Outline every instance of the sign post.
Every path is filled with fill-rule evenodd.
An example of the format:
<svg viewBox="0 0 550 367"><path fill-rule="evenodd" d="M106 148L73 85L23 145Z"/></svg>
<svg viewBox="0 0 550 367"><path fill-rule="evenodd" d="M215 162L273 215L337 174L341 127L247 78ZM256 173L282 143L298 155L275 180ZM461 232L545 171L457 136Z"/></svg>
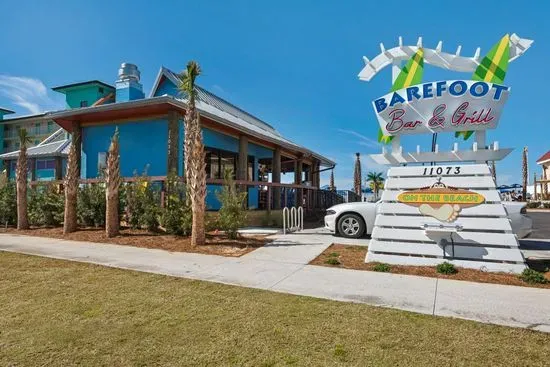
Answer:
<svg viewBox="0 0 550 367"><path fill-rule="evenodd" d="M460 47L455 54L443 52L441 41L434 50L423 47L421 37L416 46L403 46L401 38L398 47L387 50L381 45L382 53L370 61L365 57L365 66L358 77L367 82L386 66L392 65L392 90L373 101L372 105L379 124L379 142L392 144L391 153L383 148L382 153L370 155L376 163L390 166L365 262L373 261L409 265L436 265L446 260L458 266L493 271L521 272L525 267L525 262L501 200L487 162L501 160L511 152L511 148L500 148L497 141L486 147L486 131L497 128L511 88L504 84L508 63L518 58L531 46L532 42L514 35L505 35L482 59L478 48L473 57L460 56ZM433 142L431 151L422 152L419 146L414 152L403 152L400 142L401 136L423 134L437 134L452 133L458 138L466 140L476 134L471 150L459 150L457 142L451 151L443 151ZM422 82L424 63L450 70L473 73L471 79L446 80ZM397 66L407 61L402 69Z"/></svg>

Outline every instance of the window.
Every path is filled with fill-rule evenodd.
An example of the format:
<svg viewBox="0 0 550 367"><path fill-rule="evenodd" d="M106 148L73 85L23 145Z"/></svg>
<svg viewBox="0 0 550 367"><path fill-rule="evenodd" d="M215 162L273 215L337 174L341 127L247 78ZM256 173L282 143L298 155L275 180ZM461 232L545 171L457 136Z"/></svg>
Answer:
<svg viewBox="0 0 550 367"><path fill-rule="evenodd" d="M234 178L236 176L237 158L238 155L235 153L212 148L206 148L206 168L207 178L222 179L225 170L228 169L232 170Z"/></svg>
<svg viewBox="0 0 550 367"><path fill-rule="evenodd" d="M220 178L224 178L224 177L226 170L230 170L234 179L236 176L236 171L237 155L234 153L224 152L222 151L220 155Z"/></svg>
<svg viewBox="0 0 550 367"><path fill-rule="evenodd" d="M47 130L48 132L52 132L53 130L53 123L52 121L48 121L47 124Z"/></svg>
<svg viewBox="0 0 550 367"><path fill-rule="evenodd" d="M99 173L105 170L107 165L107 152L98 152L98 173Z"/></svg>
<svg viewBox="0 0 550 367"><path fill-rule="evenodd" d="M81 101L80 103L80 107L88 107L88 101Z"/></svg>
<svg viewBox="0 0 550 367"><path fill-rule="evenodd" d="M40 134L40 123L35 123L34 128L34 134Z"/></svg>
<svg viewBox="0 0 550 367"><path fill-rule="evenodd" d="M99 87L98 90L99 93L102 94L104 93L104 91L103 87Z"/></svg>
<svg viewBox="0 0 550 367"><path fill-rule="evenodd" d="M36 168L37 170L46 169L55 169L55 160L51 159L42 159L36 161Z"/></svg>
<svg viewBox="0 0 550 367"><path fill-rule="evenodd" d="M248 156L248 162L247 173L248 181L254 181L254 159L252 156Z"/></svg>
<svg viewBox="0 0 550 367"><path fill-rule="evenodd" d="M38 145L40 142L40 140L34 140L34 145Z"/></svg>

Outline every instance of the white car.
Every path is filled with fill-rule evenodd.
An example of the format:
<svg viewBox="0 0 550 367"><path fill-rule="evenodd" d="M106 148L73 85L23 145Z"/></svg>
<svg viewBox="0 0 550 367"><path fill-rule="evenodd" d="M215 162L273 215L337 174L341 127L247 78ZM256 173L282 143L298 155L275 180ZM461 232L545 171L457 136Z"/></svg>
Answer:
<svg viewBox="0 0 550 367"><path fill-rule="evenodd" d="M349 238L357 238L371 234L373 229L377 211L378 203L366 202L354 202L350 203L338 204L327 209L324 219L325 224L325 228L338 235ZM532 231L532 219L526 216L526 202L509 202L503 201L506 212L511 221L511 226L514 234L521 238L528 236Z"/></svg>

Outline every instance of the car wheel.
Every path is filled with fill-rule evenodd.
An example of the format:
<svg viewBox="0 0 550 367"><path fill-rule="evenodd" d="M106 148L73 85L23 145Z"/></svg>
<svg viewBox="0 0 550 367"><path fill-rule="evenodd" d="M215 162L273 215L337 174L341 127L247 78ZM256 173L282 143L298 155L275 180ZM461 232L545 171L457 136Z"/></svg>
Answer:
<svg viewBox="0 0 550 367"><path fill-rule="evenodd" d="M338 231L341 236L348 238L358 238L362 236L365 232L365 225L362 218L355 214L346 214L342 215L338 221Z"/></svg>

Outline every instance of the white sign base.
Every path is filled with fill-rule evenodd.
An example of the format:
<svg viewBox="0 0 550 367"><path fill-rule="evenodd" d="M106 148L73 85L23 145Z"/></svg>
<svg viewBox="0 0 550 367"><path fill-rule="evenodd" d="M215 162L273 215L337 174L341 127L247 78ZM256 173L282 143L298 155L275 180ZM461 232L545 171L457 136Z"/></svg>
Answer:
<svg viewBox="0 0 550 367"><path fill-rule="evenodd" d="M511 225L497 191L488 166L484 164L472 164L470 165L395 167L389 169L366 258L366 262L379 262L403 265L424 265L433 266L446 261L457 266L489 271L499 271L519 273L526 268L523 256L519 249L518 239L512 231ZM476 206L460 208L460 203L452 206L457 210L449 221L442 221L425 213L430 213L430 208L422 214L418 207L397 201L399 194L412 190L417 190L431 186L439 180L449 187L470 190L483 196L486 200L481 204Z"/></svg>

